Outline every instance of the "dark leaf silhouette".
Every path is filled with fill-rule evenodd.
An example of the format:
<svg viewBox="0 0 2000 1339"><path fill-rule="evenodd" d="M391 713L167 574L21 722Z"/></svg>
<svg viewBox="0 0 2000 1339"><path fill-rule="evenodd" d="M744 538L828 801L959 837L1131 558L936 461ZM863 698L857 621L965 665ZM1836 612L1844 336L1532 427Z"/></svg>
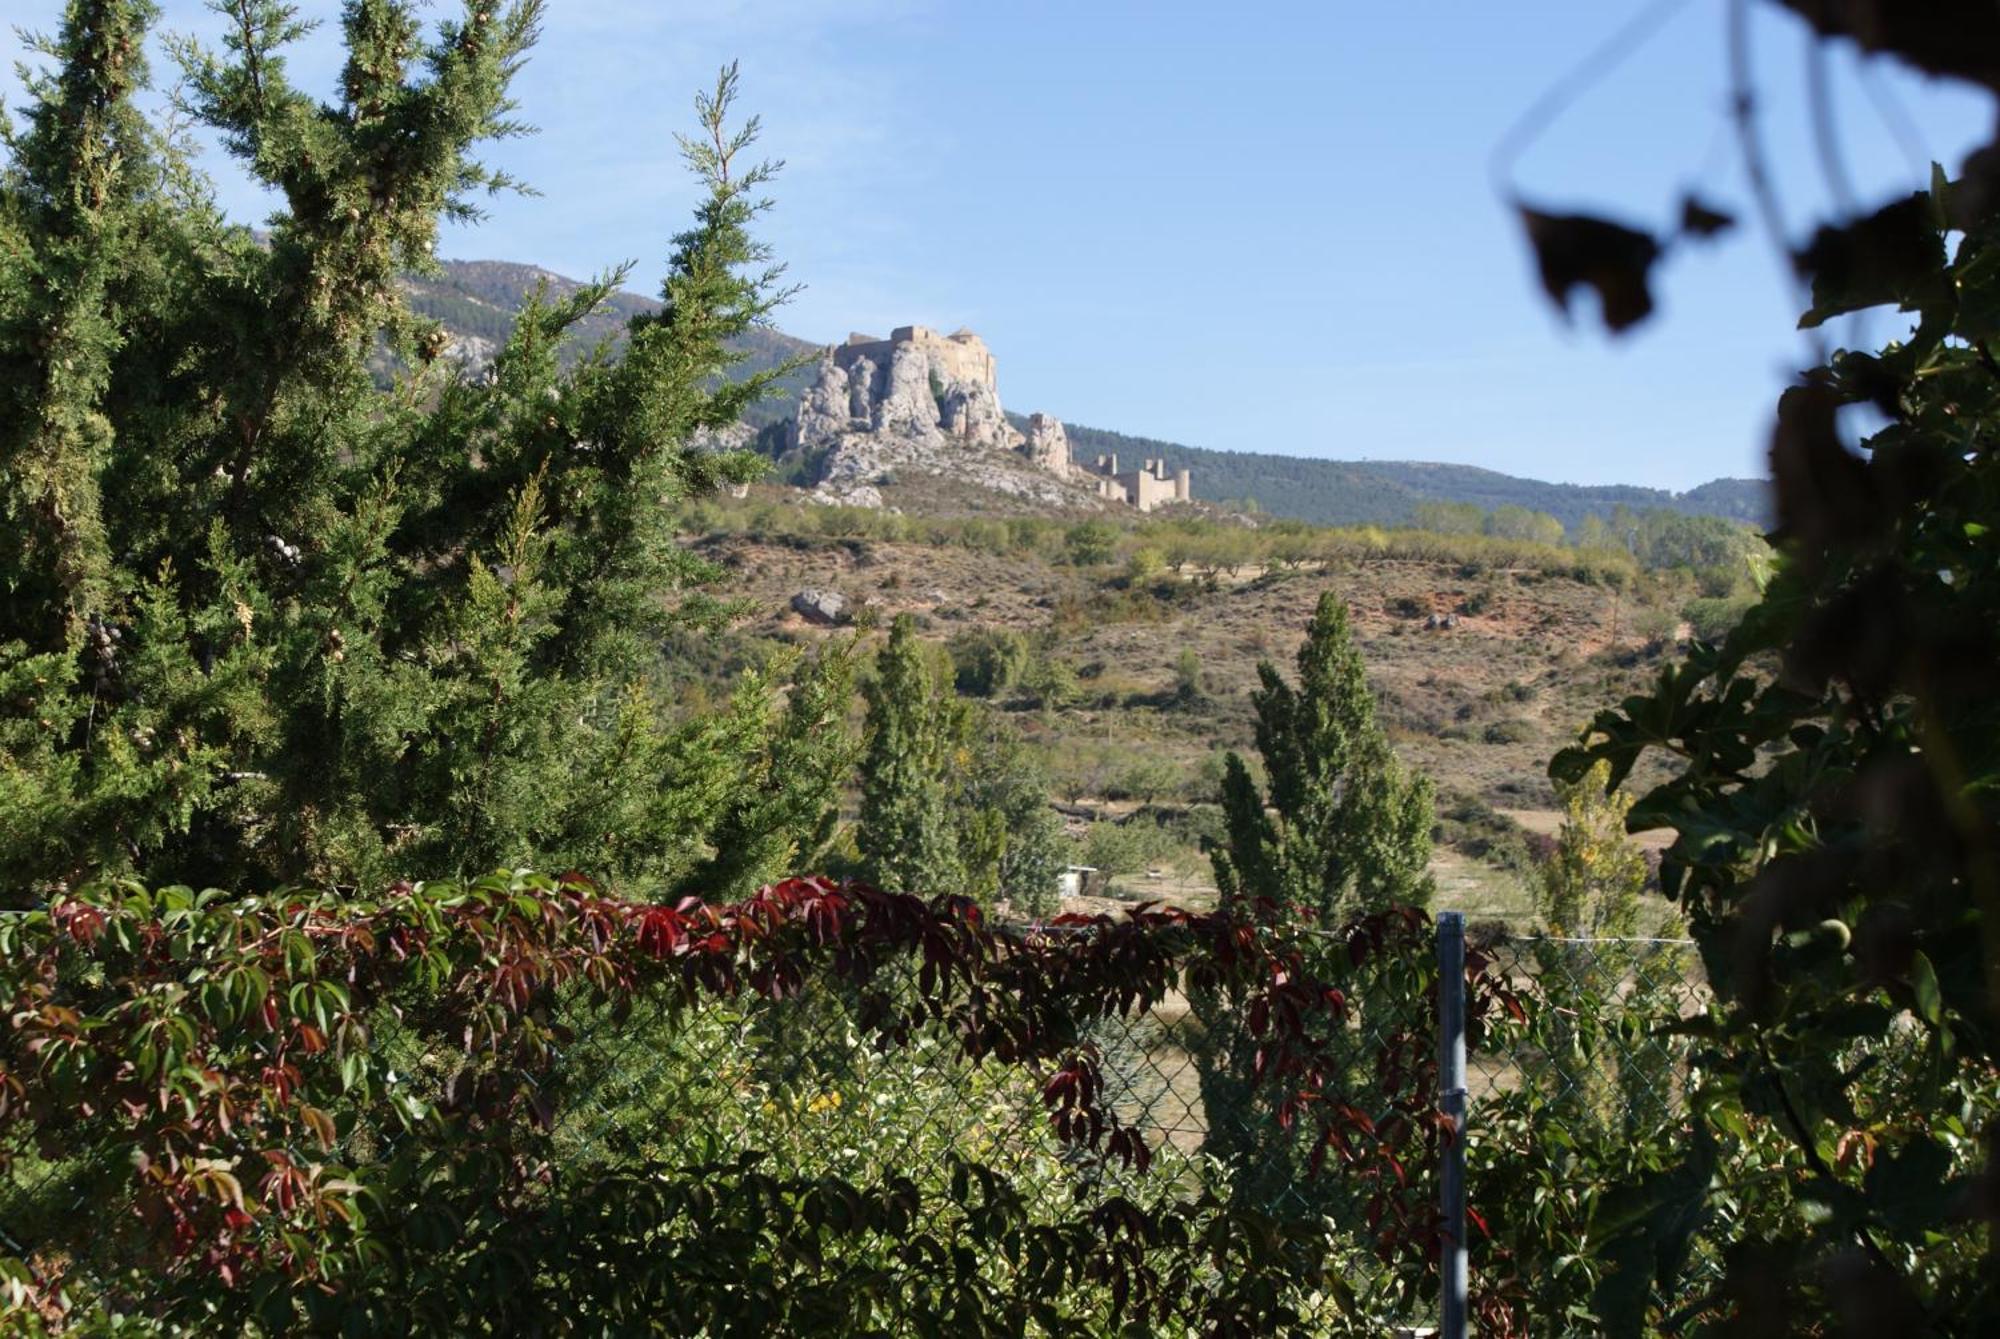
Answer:
<svg viewBox="0 0 2000 1339"><path fill-rule="evenodd" d="M1782 0L1786 7L1801 15L1824 36L1852 38L1867 51L1893 54L1932 75L1964 78L2000 92L2000 8L1981 0Z"/></svg>
<svg viewBox="0 0 2000 1339"><path fill-rule="evenodd" d="M1817 385L1789 389L1781 398L1770 454L1780 534L1818 545L1855 542L1869 537L1881 524L1879 498L1867 463L1841 445L1834 416L1840 402L1834 392Z"/></svg>
<svg viewBox="0 0 2000 1339"><path fill-rule="evenodd" d="M1654 304L1650 288L1651 269L1662 253L1658 241L1648 233L1591 215L1551 214L1523 205L1519 211L1535 254L1543 287L1559 308L1568 316L1574 289L1586 286L1596 291L1604 323L1612 331L1624 331L1652 314Z"/></svg>
<svg viewBox="0 0 2000 1339"><path fill-rule="evenodd" d="M1685 235L1702 238L1714 237L1734 228L1736 221L1733 215L1717 208L1692 193L1683 198L1681 215L1680 230Z"/></svg>
<svg viewBox="0 0 2000 1339"><path fill-rule="evenodd" d="M1833 316L1893 302L1908 310L1934 298L1948 296L1949 290L1940 286L1944 257L1943 239L1935 219L1930 195L1921 192L1895 202L1849 225L1822 227L1798 258L1799 270L1812 281L1813 307L1800 321L1801 328L1814 328Z"/></svg>

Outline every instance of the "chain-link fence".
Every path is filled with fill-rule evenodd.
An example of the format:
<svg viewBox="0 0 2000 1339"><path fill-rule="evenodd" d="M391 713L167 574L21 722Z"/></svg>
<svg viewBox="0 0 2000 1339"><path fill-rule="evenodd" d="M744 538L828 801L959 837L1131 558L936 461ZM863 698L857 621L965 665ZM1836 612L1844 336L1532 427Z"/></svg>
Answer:
<svg viewBox="0 0 2000 1339"><path fill-rule="evenodd" d="M956 1162L972 1162L1001 1173L1039 1221L1072 1221L1119 1197L1150 1206L1207 1199L1249 1209L1276 1222L1313 1222L1331 1230L1342 1295L1294 1299L1310 1313L1362 1306L1377 1319L1417 1319L1431 1308L1429 1290L1384 1265L1368 1213L1370 1191L1331 1166L1312 1174L1314 1123L1281 1119L1275 1096L1255 1079L1258 1047L1234 1001L1179 991L1146 1010L1098 1018L1079 1029L1074 1044L1098 1063L1107 1111L1143 1136L1152 1156L1145 1168L1102 1157L1056 1137L1039 1067L968 1061L957 1039L932 1025L905 1026L918 996L913 982L891 980L860 987L830 984L779 1002L748 996L670 1015L642 1010L616 1022L598 1010L574 1006L562 1018L573 1039L553 1092L559 1159L571 1168L669 1156L686 1163L723 1165L752 1152L793 1178L832 1176L863 1186L893 1175L914 1181L926 1205L943 1208ZM1355 1096L1376 1089L1381 1048L1404 1031L1428 1046L1430 999L1421 995L1359 1000L1334 1051ZM1413 1166L1409 1175L1425 1181L1431 1170Z"/></svg>
<svg viewBox="0 0 2000 1339"><path fill-rule="evenodd" d="M1620 1226L1617 1205L1602 1198L1609 1188L1640 1183L1686 1147L1695 1130L1686 1099L1698 1028L1690 1025L1706 1013L1712 999L1692 941L1681 939L1524 936L1484 944L1492 972L1519 993L1524 1017L1502 1022L1468 1052L1465 1080L1469 1101L1466 1147L1473 1291L1510 1277L1515 1301L1539 1321L1534 1333L1555 1325L1567 1332L1589 1332L1584 1317L1603 1304L1603 1259L1592 1256ZM1643 1285L1645 1309L1656 1327L1671 1333L1702 1308L1722 1273L1716 1244L1695 1232L1685 1259L1621 1261ZM1664 1291L1653 1280L1657 1274L1676 1280ZM1577 1317L1564 1324L1565 1306Z"/></svg>
<svg viewBox="0 0 2000 1339"><path fill-rule="evenodd" d="M578 1178L622 1164L724 1167L752 1154L790 1178L834 1177L857 1186L908 1177L929 1207L945 1206L955 1165L971 1161L1000 1173L1038 1219L1068 1221L1120 1196L1148 1206L1209 1197L1287 1222L1321 1225L1339 1293L1296 1299L1329 1332L1381 1332L1436 1322L1438 1264L1421 1250L1384 1250L1375 1183L1344 1174L1337 1164L1311 1173L1313 1123L1283 1120L1268 1086L1256 1082L1258 1043L1233 1000L1178 992L1150 1009L1090 1021L1073 1040L1100 1064L1110 1111L1143 1134L1154 1156L1147 1170L1087 1154L1055 1135L1037 1067L968 1061L959 1040L922 1009L916 982L889 971L864 986L829 982L780 1001L747 994L690 1004L626 999L615 1011L574 994L549 1011L561 1061L543 1076L538 1102L550 1114L548 1164ZM1520 1240L1527 1206L1588 1150L1655 1146L1684 1130L1689 1039L1672 1025L1705 1009L1707 994L1692 948L1683 941L1528 938L1472 946L1525 1005L1518 1026L1499 1016L1467 1051L1469 1211L1487 1230L1469 1233L1474 1296L1488 1267L1521 1269L1528 1261L1489 1258L1489 1242ZM1350 999L1331 1088L1364 1105L1378 1093L1389 1048L1437 1046L1439 990L1432 971L1370 979ZM129 1194L129 1169L47 1164L22 1149L0 1187L0 1245L21 1256L62 1220L117 1211ZM394 1052L394 1081L428 1097L445 1091L463 1057L419 1050L385 1025L374 1041ZM341 1150L357 1166L390 1155L389 1135L356 1127ZM1435 1196L1440 1166L1400 1167L1415 1194ZM1688 1296L1657 1298L1661 1315L1689 1305L1699 1293L1699 1268ZM79 1277L112 1264L80 1255L70 1266ZM1396 1113L1364 1109L1378 1123Z"/></svg>

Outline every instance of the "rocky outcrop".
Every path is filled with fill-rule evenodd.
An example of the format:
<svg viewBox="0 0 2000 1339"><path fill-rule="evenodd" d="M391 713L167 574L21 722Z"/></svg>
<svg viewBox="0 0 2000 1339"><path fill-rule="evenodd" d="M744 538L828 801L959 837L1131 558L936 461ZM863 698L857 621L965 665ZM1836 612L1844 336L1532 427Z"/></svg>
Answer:
<svg viewBox="0 0 2000 1339"><path fill-rule="evenodd" d="M925 354L915 346L904 344L893 349L885 367L876 371L871 387L875 399L869 415L873 430L879 433L903 433L920 436L936 432L939 427L939 406L932 389L932 370ZM866 383L853 380L850 391L858 396Z"/></svg>
<svg viewBox="0 0 2000 1339"><path fill-rule="evenodd" d="M949 336L915 326L899 328L886 340L857 334L823 354L815 381L802 398L794 421L792 445L819 455L819 480L810 497L819 502L880 507L880 487L902 470L949 476L1033 501L1064 506L1095 505L1095 492L1073 484L1066 434L1057 420L1037 415L1028 439L1008 421L999 397L994 360L981 339L964 329Z"/></svg>
<svg viewBox="0 0 2000 1339"><path fill-rule="evenodd" d="M847 613L847 599L838 592L816 589L804 589L795 594L790 602L792 608L808 621L825 626L837 625L845 620Z"/></svg>
<svg viewBox="0 0 2000 1339"><path fill-rule="evenodd" d="M850 429L853 416L850 406L850 383L848 371L835 362L830 349L821 358L817 378L802 398L795 415L793 433L796 444L820 445L830 443Z"/></svg>
<svg viewBox="0 0 2000 1339"><path fill-rule="evenodd" d="M861 433L897 435L940 447L950 438L973 446L1010 450L1020 446L1020 434L1006 421L993 376L992 359L976 336L964 331L945 339L921 327L905 327L887 341L857 335L823 354L815 383L803 397L796 420L796 444L813 449L832 447L844 436Z"/></svg>
<svg viewBox="0 0 2000 1339"><path fill-rule="evenodd" d="M499 348L493 340L476 334L458 334L447 338L443 351L443 357L457 364L470 377L484 372L492 365Z"/></svg>
<svg viewBox="0 0 2000 1339"><path fill-rule="evenodd" d="M688 437L688 446L693 450L709 452L732 452L744 450L752 444L756 436L756 430L747 423L739 420L719 427L699 427Z"/></svg>
<svg viewBox="0 0 2000 1339"><path fill-rule="evenodd" d="M1065 428L1061 421L1049 415L1038 412L1029 417L1024 452L1031 463L1061 478L1068 479L1073 473L1070 445Z"/></svg>
<svg viewBox="0 0 2000 1339"><path fill-rule="evenodd" d="M1006 419L996 391L980 383L961 383L945 393L940 405L940 425L948 436L973 444L1011 450L1019 445L1021 436Z"/></svg>

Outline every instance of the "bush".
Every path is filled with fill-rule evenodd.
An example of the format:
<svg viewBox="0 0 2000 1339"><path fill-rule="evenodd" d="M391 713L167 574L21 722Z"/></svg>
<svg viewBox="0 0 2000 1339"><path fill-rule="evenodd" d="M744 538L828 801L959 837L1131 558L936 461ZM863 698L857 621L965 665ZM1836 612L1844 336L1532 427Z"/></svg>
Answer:
<svg viewBox="0 0 2000 1339"><path fill-rule="evenodd" d="M1148 587L1159 581L1166 571L1166 560L1161 551L1154 546L1143 546L1134 550L1127 559L1123 576L1127 585L1135 589Z"/></svg>
<svg viewBox="0 0 2000 1339"><path fill-rule="evenodd" d="M1682 610L1682 615L1697 640L1714 643L1723 641L1755 603L1751 597L1730 597L1726 598L1700 598L1689 602Z"/></svg>
<svg viewBox="0 0 2000 1339"><path fill-rule="evenodd" d="M1157 823L1147 818L1136 817L1123 823L1104 821L1093 823L1079 845L1079 863L1093 867L1109 878L1135 873L1160 863L1176 853L1176 845L1171 835Z"/></svg>
<svg viewBox="0 0 2000 1339"><path fill-rule="evenodd" d="M1100 566L1112 561L1119 532L1109 523L1098 519L1071 526L1065 538L1065 550L1069 561L1075 566L1084 567Z"/></svg>
<svg viewBox="0 0 2000 1339"><path fill-rule="evenodd" d="M1023 636L1013 630L1001 628L978 628L959 633L948 644L957 691L968 696L990 699L999 698L1020 681L1032 659L1031 649Z"/></svg>
<svg viewBox="0 0 2000 1339"><path fill-rule="evenodd" d="M1076 702L1081 690L1075 669L1065 660L1042 648L1032 654L1019 677L1018 684L1028 705L1045 709L1059 709Z"/></svg>
<svg viewBox="0 0 2000 1339"><path fill-rule="evenodd" d="M1510 718L1490 723L1483 731L1482 736L1485 743L1498 745L1521 743L1535 739L1538 733L1536 726L1530 721L1520 718Z"/></svg>

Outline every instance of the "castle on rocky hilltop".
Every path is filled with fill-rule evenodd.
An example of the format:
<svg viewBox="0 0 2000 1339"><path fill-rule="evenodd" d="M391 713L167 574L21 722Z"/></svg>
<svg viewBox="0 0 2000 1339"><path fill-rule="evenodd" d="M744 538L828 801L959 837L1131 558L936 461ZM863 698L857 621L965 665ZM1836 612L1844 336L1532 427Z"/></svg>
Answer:
<svg viewBox="0 0 2000 1339"><path fill-rule="evenodd" d="M984 486L1054 504L1073 504L1090 496L1146 510L1191 498L1189 472L1169 475L1162 461L1148 460L1140 471L1119 472L1115 455L1082 467L1073 461L1065 428L1053 415L1031 414L1024 433L1007 419L998 397L995 359L981 338L965 328L948 335L915 325L896 328L887 339L857 333L823 352L814 384L804 393L792 425L790 445L824 453L817 498L852 505L882 506L878 486L901 468L964 478ZM1001 452L1034 469L1008 468Z"/></svg>
<svg viewBox="0 0 2000 1339"><path fill-rule="evenodd" d="M888 339L852 332L845 343L834 348L835 361L849 369L864 358L880 365L892 360L897 346L907 345L924 353L932 371L948 382L978 383L997 396L997 378L994 358L980 337L964 327L946 337L924 326L897 327Z"/></svg>

